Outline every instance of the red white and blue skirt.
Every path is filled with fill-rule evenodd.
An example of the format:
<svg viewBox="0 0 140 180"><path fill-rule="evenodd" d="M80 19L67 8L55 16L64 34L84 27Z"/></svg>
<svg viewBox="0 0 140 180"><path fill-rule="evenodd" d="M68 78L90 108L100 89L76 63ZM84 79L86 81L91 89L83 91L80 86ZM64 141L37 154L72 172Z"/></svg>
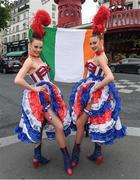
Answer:
<svg viewBox="0 0 140 180"><path fill-rule="evenodd" d="M70 123L71 125L71 120L67 111L67 108L62 96L60 89L57 86L50 82L49 82L42 81L34 85L36 86L44 86L46 87L46 91L36 92L30 91L25 89L23 92L22 105L21 103L22 114L21 119L19 125L15 128L15 132L18 134L18 138L23 142L28 143L37 143L41 141L42 135L42 130L45 124L46 135L49 140L54 140L55 138L55 130L51 123L47 122L44 118L44 112L46 112L49 106L51 108L54 113L58 116L62 123L64 127L64 132L66 137L67 136L71 133Z"/></svg>
<svg viewBox="0 0 140 180"><path fill-rule="evenodd" d="M96 76L91 73L87 78L81 80L75 84L72 90L69 101L70 111L70 115L72 119L72 125L71 125L74 130L76 130L76 121L80 115L84 112L88 115L88 124L89 136L92 142L96 142L104 144L113 144L114 140L114 139L124 137L126 134L126 126L121 125L120 117L119 117L121 109L121 100L120 98L117 90L114 83L112 82L103 88L98 90L94 93L94 88L97 84L99 82L103 80L103 77L99 76ZM88 111L85 109L89 101L92 105L91 104L91 109L92 110Z"/></svg>

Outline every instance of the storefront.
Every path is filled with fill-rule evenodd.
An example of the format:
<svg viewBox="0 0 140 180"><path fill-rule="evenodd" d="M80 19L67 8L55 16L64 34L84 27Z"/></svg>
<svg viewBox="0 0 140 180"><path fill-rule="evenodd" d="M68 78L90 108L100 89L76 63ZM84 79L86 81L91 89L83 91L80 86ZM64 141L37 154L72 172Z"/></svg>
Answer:
<svg viewBox="0 0 140 180"><path fill-rule="evenodd" d="M22 40L9 43L7 43L7 52L21 51L27 51L28 49L28 39L24 40Z"/></svg>

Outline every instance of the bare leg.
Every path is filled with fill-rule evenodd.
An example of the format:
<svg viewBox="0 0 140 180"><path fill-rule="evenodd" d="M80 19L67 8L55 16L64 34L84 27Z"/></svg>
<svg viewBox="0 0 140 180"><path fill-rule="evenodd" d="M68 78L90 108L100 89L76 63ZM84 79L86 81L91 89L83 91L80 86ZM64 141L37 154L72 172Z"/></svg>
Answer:
<svg viewBox="0 0 140 180"><path fill-rule="evenodd" d="M66 147L66 140L63 129L63 125L59 118L60 117L57 117L55 113L50 109L49 108L48 113L50 114L51 120L48 118L48 114L46 112L45 114L45 118L49 120L47 121L50 121L51 124L55 127L56 139L60 147L62 148Z"/></svg>
<svg viewBox="0 0 140 180"><path fill-rule="evenodd" d="M76 139L75 140L76 144L81 144L84 134L84 127L87 121L88 117L84 112L77 120L76 123L77 130L76 135Z"/></svg>
<svg viewBox="0 0 140 180"><path fill-rule="evenodd" d="M71 163L70 158L66 145L66 140L63 128L63 125L59 118L60 117L57 117L55 113L50 109L49 108L46 114L45 112L45 116L48 120L55 128L56 139L60 147L60 149L62 153L64 161L64 168L68 175L72 175L73 172L71 168ZM49 118L48 116L49 113Z"/></svg>
<svg viewBox="0 0 140 180"><path fill-rule="evenodd" d="M71 163L72 167L73 167L77 166L79 162L80 152L80 145L82 141L84 134L84 127L87 121L88 117L88 115L84 113L77 119L76 124L77 130L76 134L75 143L73 147L72 154L72 165ZM86 108L88 110L90 110L91 105L89 103Z"/></svg>
<svg viewBox="0 0 140 180"><path fill-rule="evenodd" d="M84 134L84 127L87 121L88 117L88 115L84 113L77 119L76 124L77 129L76 136L76 141L75 139L76 144L81 144ZM90 103L86 106L86 110L90 110L91 108L91 104Z"/></svg>

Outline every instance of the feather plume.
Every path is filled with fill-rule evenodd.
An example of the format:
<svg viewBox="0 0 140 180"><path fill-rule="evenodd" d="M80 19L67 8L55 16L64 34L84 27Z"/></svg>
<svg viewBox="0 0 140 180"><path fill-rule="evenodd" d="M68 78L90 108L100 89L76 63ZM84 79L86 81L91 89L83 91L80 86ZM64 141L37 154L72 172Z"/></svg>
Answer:
<svg viewBox="0 0 140 180"><path fill-rule="evenodd" d="M100 7L93 19L93 31L96 32L104 33L105 31L104 25L108 18L109 18L110 14L109 9L108 9L104 6L100 6Z"/></svg>
<svg viewBox="0 0 140 180"><path fill-rule="evenodd" d="M43 26L47 26L51 23L51 19L49 13L44 10L38 10L35 15L32 21L31 27L35 33L37 33L40 38L43 38L44 34L45 36L45 31L43 27Z"/></svg>

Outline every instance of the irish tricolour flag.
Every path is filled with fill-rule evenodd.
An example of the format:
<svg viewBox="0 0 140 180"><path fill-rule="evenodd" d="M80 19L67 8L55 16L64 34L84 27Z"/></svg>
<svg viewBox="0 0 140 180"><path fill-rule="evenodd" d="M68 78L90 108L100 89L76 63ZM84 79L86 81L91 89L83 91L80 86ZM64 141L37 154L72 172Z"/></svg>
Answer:
<svg viewBox="0 0 140 180"><path fill-rule="evenodd" d="M42 59L50 66L51 70L50 74L52 80L63 82L75 82L79 80L85 76L86 72L84 66L87 60L93 57L94 54L89 44L89 39L92 33L92 30L78 29L74 29L54 28L47 28L49 27L45 28L46 32L46 34L43 40L43 44Z"/></svg>

